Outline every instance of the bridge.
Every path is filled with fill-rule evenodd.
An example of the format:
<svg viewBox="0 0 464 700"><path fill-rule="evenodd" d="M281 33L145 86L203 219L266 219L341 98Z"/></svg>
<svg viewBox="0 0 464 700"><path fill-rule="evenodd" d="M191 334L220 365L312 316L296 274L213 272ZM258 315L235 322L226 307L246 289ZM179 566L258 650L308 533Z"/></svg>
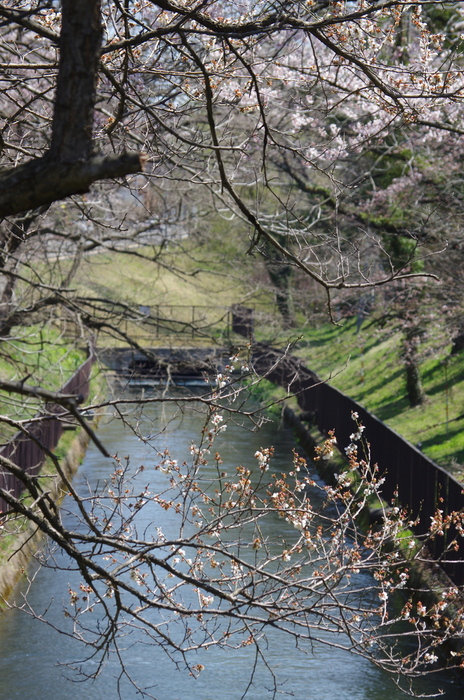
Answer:
<svg viewBox="0 0 464 700"><path fill-rule="evenodd" d="M130 348L103 348L96 350L100 362L122 379L131 381L133 385L152 385L168 380L172 380L174 384L205 384L205 379L214 376L219 372L224 373L231 352L230 347L218 345L211 347L152 347L141 350Z"/></svg>
<svg viewBox="0 0 464 700"><path fill-rule="evenodd" d="M141 305L137 306L104 300L92 305L92 312L96 320L94 326L98 331L98 345L106 347L147 347L168 346L183 347L187 346L224 345L228 346L238 337L251 339L257 326L269 328L279 327L272 309L268 312L258 311L253 307L236 304L230 306L182 305ZM70 338L81 338L81 328L72 313L64 310L64 315L59 321L63 334Z"/></svg>

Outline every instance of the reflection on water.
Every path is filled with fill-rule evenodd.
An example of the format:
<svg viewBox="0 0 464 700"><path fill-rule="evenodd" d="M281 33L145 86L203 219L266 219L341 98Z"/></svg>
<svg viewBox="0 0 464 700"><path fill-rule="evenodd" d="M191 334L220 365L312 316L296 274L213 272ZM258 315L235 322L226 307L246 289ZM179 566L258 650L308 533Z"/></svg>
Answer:
<svg viewBox="0 0 464 700"><path fill-rule="evenodd" d="M75 641L21 611L13 610L2 616L0 627L0 700L49 700L50 696L62 700L110 700L116 696L118 687L124 699L140 697L121 672L119 662L111 657L96 681L82 684L66 665L83 657L83 650ZM354 700L398 700L405 697L383 672L365 660L338 649L318 645L303 655L289 637L281 633L271 638L266 651L267 662L280 683L278 697L290 697L299 700L331 700L336 697ZM131 675L143 688L148 688L160 700L239 700L249 685L255 661L253 647L245 647L237 651L212 649L198 654L192 662L204 664L205 669L196 680L184 670L177 670L160 647L144 642L144 637L131 633L126 637L124 658ZM112 453L130 454L132 467L156 460L153 445L161 451L169 444L172 457L180 462L189 457L189 444L197 439L203 424L202 414L192 408L177 416L175 406L152 407L150 422L141 422L142 433L152 435L151 445L140 440L117 420L100 425L99 437ZM240 464L254 464L253 453L262 447L275 446L273 466L276 472L291 468L292 432L274 424L265 424L258 434L232 424L214 445L224 459L224 468L230 471ZM33 610L61 630L69 629L71 622L64 618L62 603L68 600L68 587L78 586L81 579L77 572L41 568L27 597ZM73 484L80 493L108 478L112 465L91 445ZM463 698L463 687L457 677L442 677L422 681L420 692L431 694L444 687L446 700L457 700ZM272 695L272 674L263 664L259 663L248 691L248 700L261 700ZM159 523L168 534L170 513L166 513L166 522ZM282 532L282 520L275 519L276 532ZM90 673L95 662L88 661L87 668Z"/></svg>

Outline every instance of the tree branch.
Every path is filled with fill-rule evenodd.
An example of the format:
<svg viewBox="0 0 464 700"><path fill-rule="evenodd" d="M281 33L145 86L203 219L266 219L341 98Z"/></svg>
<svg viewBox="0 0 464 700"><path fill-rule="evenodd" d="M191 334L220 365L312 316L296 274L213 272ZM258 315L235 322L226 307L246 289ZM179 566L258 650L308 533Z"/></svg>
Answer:
<svg viewBox="0 0 464 700"><path fill-rule="evenodd" d="M94 146L92 134L96 87L100 57L102 32L100 0L64 0L62 4L62 27L60 37L60 56L52 128L51 148L43 157L35 159L11 169L0 171L0 217L10 216L45 205L72 195L86 193L94 182L103 179L121 177L141 171L143 167L143 157L139 154L124 154L117 156L92 155ZM7 11L0 8L0 16Z"/></svg>
<svg viewBox="0 0 464 700"><path fill-rule="evenodd" d="M48 205L57 200L76 194L87 193L93 183L102 179L123 177L143 170L144 158L141 154L128 153L115 156L96 155L85 161L66 163L55 161L48 156L30 161L15 168L0 172L0 217L9 216L44 205Z"/></svg>

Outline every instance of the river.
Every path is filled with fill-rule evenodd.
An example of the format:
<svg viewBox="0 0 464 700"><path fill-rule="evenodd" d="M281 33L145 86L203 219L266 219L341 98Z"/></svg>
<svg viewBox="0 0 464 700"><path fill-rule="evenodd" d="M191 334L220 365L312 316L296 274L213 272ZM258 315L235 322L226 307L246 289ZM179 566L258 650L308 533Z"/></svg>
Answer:
<svg viewBox="0 0 464 700"><path fill-rule="evenodd" d="M2 616L0 623L0 700L81 700L114 700L119 686L123 700L141 697L120 673L119 664L111 658L96 681L81 683L67 665L80 659L83 651L77 642L59 633L52 627L17 609L12 609ZM305 655L297 652L291 638L281 635L270 640L266 655L279 680L279 698L290 697L299 700L331 700L336 697L354 700L400 700L406 697L384 672L366 660L339 649L320 646ZM213 648L199 655L198 661L204 664L205 669L196 680L184 670L177 670L160 649L141 640L135 645L131 637L127 644L125 663L141 687L151 687L151 692L159 700L239 700L248 684L255 659L251 648L223 651ZM222 455L225 469L241 464L252 464L255 450L273 445L276 449L272 465L277 472L291 469L291 453L294 443L291 431L274 423L266 423L257 433L233 423L219 437L215 446ZM178 414L174 405L164 406L157 404L150 410L149 421L141 418L140 429L153 435L151 442L161 451L169 444L172 457L180 461L188 458L188 445L197 439L203 424L202 412L190 409ZM30 607L56 627L66 629L70 622L63 617L63 605L69 587L78 586L81 579L76 572L44 567L38 570L28 596ZM100 423L99 437L112 453L130 454L133 466L154 459L153 447L141 440L117 419ZM88 487L105 481L113 466L91 444L73 483L80 493L85 493ZM446 700L461 700L464 693L462 681L452 674L422 680L419 689L422 693L431 694L443 687ZM246 698L250 700L272 698L270 673L259 663ZM275 528L282 528L282 521L276 520ZM90 671L93 662L87 662Z"/></svg>

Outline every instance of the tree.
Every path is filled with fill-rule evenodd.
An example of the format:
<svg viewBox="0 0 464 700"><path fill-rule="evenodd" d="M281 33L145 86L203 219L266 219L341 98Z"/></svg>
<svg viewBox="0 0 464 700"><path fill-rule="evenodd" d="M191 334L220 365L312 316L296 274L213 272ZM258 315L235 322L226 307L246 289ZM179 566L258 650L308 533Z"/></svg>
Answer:
<svg viewBox="0 0 464 700"><path fill-rule="evenodd" d="M372 661L400 679L436 672L441 646L458 633L461 610L452 610L459 599L455 587L443 587L443 598L429 606L406 589L413 568L428 560L427 547L453 524L462 529L462 514L437 515L424 539L417 539L405 530L409 516L399 508L382 508L382 524L373 525L366 534L356 524L370 497L378 498L381 480L368 462L368 446L362 438L364 428L354 416L356 433L347 449L349 464L334 486L317 487L308 473L305 460L295 452L292 472L272 475L272 448L263 448L254 454L255 467L241 466L226 474L220 455L214 451L216 438L225 430L224 412L237 411L222 404L236 390L228 377L219 378L222 388L200 399L205 409L205 426L200 443L190 445L191 460L179 464L166 449L153 463L131 467L129 458L116 459L107 483L87 496L80 496L71 483L64 481L72 501L66 506L74 516L66 527L49 495L50 477L41 485L12 464L6 466L20 475L34 502L5 495L13 511L34 523L69 558L62 565L52 556L51 567L77 566L82 583L69 589L64 613L73 623L68 633L86 645L86 654L77 666L80 677L94 678L109 657L117 655L124 675L140 693L157 697L142 687L124 660L128 634L143 630L143 643L158 644L175 664L182 662L193 675L202 672L193 652L214 645L228 650L252 645L258 657L266 658L266 637L277 631L288 633L303 652L316 643L341 646ZM336 441L332 434L318 452L320 460L330 458ZM284 537L270 538L267 522L278 517ZM125 399L126 406L165 400L154 395L144 401ZM402 537L404 555L389 546L396 537ZM458 665L462 658L454 652L447 664ZM426 617L434 624L430 631L425 625ZM172 398L181 405L193 400ZM110 404L122 410L122 400ZM396 599L394 609L386 605Z"/></svg>
<svg viewBox="0 0 464 700"><path fill-rule="evenodd" d="M19 256L47 236L84 251L99 245L122 248L146 230L146 225L126 217L127 202L141 202L134 215L157 228L176 211L173 183L197 219L214 209L251 233L250 253L263 253L272 274L284 288L292 265L323 288L330 299L337 290L380 286L418 274L389 257L386 265L376 262L388 249L383 237L402 235L406 227L392 217L375 217L365 183L377 182L390 153L398 165L398 133L432 148L446 137L451 145L459 134L459 26L462 10L452 4L442 20L438 9L432 26L429 19L433 8L441 3L410 4L406 2L343 6L332 3L267 3L226 11L218 1L196 7L182 3L62 3L63 19L52 3L9 2L1 5L6 76L2 92L3 156L1 216L15 217L29 209L27 216L3 222L3 271L7 278L2 311L8 323L26 320L25 308L12 304ZM110 183L94 188L91 205L79 198L66 203L67 216L52 201L86 191L94 181L140 172L145 161L145 173L126 183L132 195L115 202L115 189ZM37 283L32 309L64 305L73 314L83 302L62 289L71 283L68 272L50 285L60 291L37 298ZM362 170L351 179L349 163L360 162ZM278 173L290 169L291 190ZM82 317L88 324L95 313L95 303ZM416 228L406 228L406 236L416 239ZM277 293L284 307L289 292ZM410 43L403 46L406 24ZM9 56L22 56L27 45L27 61Z"/></svg>
<svg viewBox="0 0 464 700"><path fill-rule="evenodd" d="M204 2L63 0L60 11L54 2L0 1L4 81L1 88L2 150L0 201L3 288L0 331L6 349L13 343L19 327L44 326L44 312L66 309L86 331L105 328L128 341L118 320L147 321L123 301L75 291L72 284L83 250L116 249L165 265L163 241L171 236L181 201L192 219L214 212L244 225L250 233L249 253L264 253L270 262L298 269L323 288L330 303L334 293L411 282L435 271L413 271L391 253L385 237L402 235L422 246L420 233L389 216L379 222L374 205L359 206L367 195L375 201L381 169L391 154L398 164L397 134L429 144L431 151L445 138L452 152L454 139L462 137L460 102L462 87L459 28L464 9L451 2L446 36L430 30L427 12L443 3L392 1L376 3L292 2L225 3L213 0ZM105 653L121 614L133 615L159 642L161 633L144 615L145 605L198 619L200 641L189 639L188 645L205 644L209 622L225 617L240 636L246 628L254 643L261 628L279 626L300 637L312 625L307 614L315 612L315 625L345 631L355 649L394 670L419 673L435 658L434 645L455 631L433 608L439 632L405 660L376 637L385 655L378 657L368 647L375 630L395 635L395 625L385 617L388 592L402 583L397 563L378 548L404 517L387 511L381 534L372 533L363 545L353 516L364 505L347 494L345 475L326 497L339 508L335 516L322 514L322 532L310 526L316 515L305 494L304 479L291 487L281 478L265 497L245 469L225 485L218 465L217 495L210 496L199 482L204 451L221 427L219 393L202 398L209 412L204 441L192 454L192 463L183 470L165 455L157 467L168 475L167 496L155 495L161 509L179 507L181 530L176 541L140 537L124 504L131 503L135 513L144 507L146 494L131 494L124 464L115 469L113 493L94 494L85 505L69 485L86 528L81 533L64 530L56 508L31 477L20 475L35 504L4 494L13 512L31 520L79 564L86 592L106 614L106 627L95 643ZM268 554L258 528L269 510L286 518L302 536L278 554ZM381 576L373 591L383 606L367 610L345 594L344 581L364 564ZM251 563L230 546L228 536L248 524L254 531ZM321 571L321 585L298 572L312 558ZM188 608L176 591L198 587L198 606ZM123 567L112 574L98 559L102 549ZM193 520L201 524L195 536L182 537L182 525ZM258 453L258 481L262 482L270 454ZM28 369L8 389L24 395ZM422 629L419 608L410 632L417 639ZM157 241L156 253L130 245ZM70 613L79 621L81 613L72 595ZM349 178L351 163L358 162L362 174ZM210 539L224 522L224 533L212 545ZM375 486L375 477L366 466L368 489ZM390 177L382 192L400 184ZM185 547L196 552L191 558L178 552ZM17 466L4 462L4 467L19 475ZM343 536L349 533L354 543L348 549ZM197 500L208 499L209 515ZM107 510L117 517L111 530ZM221 604L211 609L210 595ZM336 597L329 604L323 590ZM66 249L68 263L57 254ZM162 641L174 649L173 638Z"/></svg>
<svg viewBox="0 0 464 700"><path fill-rule="evenodd" d="M394 270L415 274L425 272L432 276L427 281L423 279L394 282L385 287L378 285L375 303L369 302L379 324L394 320L396 328L403 331L403 358L408 396L412 406L422 403L426 398L421 386L419 364L424 337L429 341L428 353L440 350L454 337L458 338L462 311L461 286L451 280L460 278L462 263L459 252L462 247L461 207L458 203L461 196L460 177L455 164L457 132L439 134L417 126L391 123L390 128L359 142L356 118L360 116L357 96L339 103L337 109L319 117L320 128L329 133L334 130L343 135L344 150L340 150L332 170L336 185L327 178L310 170L299 154L275 153L270 158L278 180L282 199L291 198L294 203L293 213L302 231L311 223L313 256L333 253L326 258L334 268L341 263L334 246L324 245L328 238L326 229L339 231L339 250L345 250L345 267L358 256L360 276L374 280ZM334 293L334 304L352 314L357 314L364 299L356 289L349 287ZM448 49L460 40L453 31L453 8L448 8L445 40ZM434 8L425 11L428 26L436 25L441 14ZM446 270L451 274L448 283ZM313 134L307 129L308 139Z"/></svg>
<svg viewBox="0 0 464 700"><path fill-rule="evenodd" d="M299 2L259 4L252 12L231 11L229 17L221 17L221 3L209 2L197 8L175 3L89 3L64 3L61 40L58 27L60 15L47 4L6 3L0 8L4 23L4 38L18 55L25 40L35 36L35 56L33 90L25 88L23 63L8 63L10 89L5 104L4 145L18 160L33 156L19 165L10 164L3 172L1 215L5 216L46 205L69 194L86 191L92 182L141 171L140 155L94 157L97 148L122 151L134 142L145 149L157 167L149 174L166 178L186 175L196 158L196 179L211 191L217 181L240 212L264 239L273 242L267 223L249 209L233 180L233 170L242 173L244 146L258 147L265 165L268 147L278 153L295 155L316 172L332 172L334 159L398 125L413 123L428 129L432 138L444 130L454 132L460 115L453 104L459 93L458 44L443 46L444 38L428 31L421 4L391 3L356 8L327 2L308 6ZM410 67L409 59L390 50L403 10L412 27L410 51L418 47L417 65ZM271 111L282 83L292 86L293 102L273 120ZM36 121L36 142L23 154L23 129L32 112ZM357 104L351 130L336 123L345 105ZM243 132L239 142L230 142L229 122L238 114ZM254 185L279 202L279 196L265 176L256 178ZM57 88L50 115L50 73L58 63ZM343 285L343 279L326 280L322 269L313 272L329 288ZM335 116L330 129L314 120L317 113ZM92 138L92 124L96 115L99 128L98 139ZM318 143L308 148L308 135L318 134ZM37 169L42 173L31 189L30 178ZM454 8L454 24L459 25L460 9ZM97 94L96 81L99 68L103 74ZM101 48L103 25L107 35ZM280 201L282 211L292 211ZM293 262L304 267L302 259Z"/></svg>

